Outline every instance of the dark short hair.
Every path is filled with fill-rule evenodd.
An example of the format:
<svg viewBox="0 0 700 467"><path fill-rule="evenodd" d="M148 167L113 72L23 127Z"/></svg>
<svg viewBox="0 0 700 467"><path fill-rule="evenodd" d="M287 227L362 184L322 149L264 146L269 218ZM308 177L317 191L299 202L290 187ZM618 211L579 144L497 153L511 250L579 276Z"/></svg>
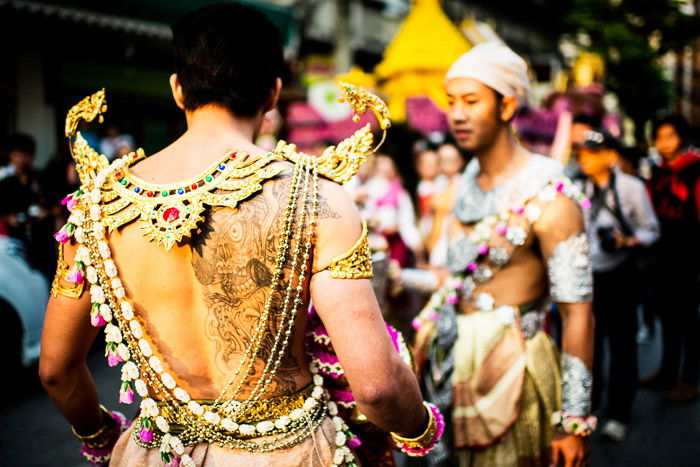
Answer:
<svg viewBox="0 0 700 467"><path fill-rule="evenodd" d="M211 104L223 106L235 115L244 116L253 116L264 106L278 77L282 76L284 67L283 48L279 32L270 20L258 9L234 1L204 6L183 16L172 26L173 36L172 42L176 73L182 86L185 109L192 110Z"/></svg>
<svg viewBox="0 0 700 467"><path fill-rule="evenodd" d="M690 127L686 119L680 115L676 114L669 114L655 121L652 128L652 139L656 139L659 129L665 125L671 125L681 140L681 146L685 146L689 143L690 133Z"/></svg>
<svg viewBox="0 0 700 467"><path fill-rule="evenodd" d="M582 124L587 125L593 128L597 128L601 126L601 119L594 116L586 113L578 113L573 116L572 120L572 124Z"/></svg>
<svg viewBox="0 0 700 467"><path fill-rule="evenodd" d="M36 143L33 137L27 134L21 133L14 133L9 136L5 146L7 151L9 152L17 150L34 155L36 151Z"/></svg>

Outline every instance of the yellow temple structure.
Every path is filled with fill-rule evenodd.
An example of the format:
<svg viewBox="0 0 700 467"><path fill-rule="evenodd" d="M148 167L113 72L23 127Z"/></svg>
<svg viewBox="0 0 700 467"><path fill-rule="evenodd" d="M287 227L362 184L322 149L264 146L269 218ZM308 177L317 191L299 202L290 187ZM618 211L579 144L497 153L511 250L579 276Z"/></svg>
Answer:
<svg viewBox="0 0 700 467"><path fill-rule="evenodd" d="M472 46L457 27L445 14L441 8L439 0L414 0L412 8L394 38L385 51L382 62L373 70L380 82L380 89L387 98L390 112L393 120L401 122L406 120L406 99L418 96L430 97L442 109L448 107L444 90L444 77L451 64L461 55L469 50Z"/></svg>

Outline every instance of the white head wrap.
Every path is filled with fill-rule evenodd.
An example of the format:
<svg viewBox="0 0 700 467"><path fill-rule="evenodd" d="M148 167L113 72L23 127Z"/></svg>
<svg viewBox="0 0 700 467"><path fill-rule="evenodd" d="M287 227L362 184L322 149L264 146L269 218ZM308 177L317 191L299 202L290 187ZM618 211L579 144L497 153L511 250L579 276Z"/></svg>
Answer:
<svg viewBox="0 0 700 467"><path fill-rule="evenodd" d="M504 96L515 96L520 104L526 102L529 89L529 82L526 62L518 55L500 41L490 41L478 44L469 51L458 58L448 71L445 80L456 78L469 78L477 80Z"/></svg>

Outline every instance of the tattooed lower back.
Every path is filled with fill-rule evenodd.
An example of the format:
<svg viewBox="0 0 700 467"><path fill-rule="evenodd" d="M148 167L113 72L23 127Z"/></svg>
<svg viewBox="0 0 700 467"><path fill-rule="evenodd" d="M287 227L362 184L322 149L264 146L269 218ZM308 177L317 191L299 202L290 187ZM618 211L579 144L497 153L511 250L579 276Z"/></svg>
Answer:
<svg viewBox="0 0 700 467"><path fill-rule="evenodd" d="M191 240L193 270L197 279L202 284L207 312L205 327L206 337L215 343L217 368L224 374L232 374L253 338L255 328L269 298L279 239L280 226L285 211L290 183L288 178L284 176L276 180L266 183L263 191L252 198L241 203L236 209L226 208L209 208L205 215L205 221ZM297 357L288 352L276 373L276 377L268 394L296 392L298 378L302 374ZM255 371L248 379L246 386L249 390L255 383L269 355L273 343L270 337L263 342L261 351L256 362ZM268 330L267 336L274 335L278 324L273 313ZM279 285L286 286L283 276Z"/></svg>

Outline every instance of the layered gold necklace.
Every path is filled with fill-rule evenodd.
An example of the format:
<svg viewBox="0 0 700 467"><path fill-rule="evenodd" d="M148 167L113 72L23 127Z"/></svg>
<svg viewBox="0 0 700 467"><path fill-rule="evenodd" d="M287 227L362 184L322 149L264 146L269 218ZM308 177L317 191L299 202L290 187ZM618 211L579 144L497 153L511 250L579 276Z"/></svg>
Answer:
<svg viewBox="0 0 700 467"><path fill-rule="evenodd" d="M69 138L75 136L71 149L81 181L85 186L102 175L105 179L101 181L102 221L108 233L138 218L145 236L170 250L174 244L191 234L201 220L206 205L232 207L262 189L263 182L276 176L286 168L283 164L272 164L272 162L286 160L295 164L310 156L296 151L296 146L280 140L274 152L255 156L242 152L228 152L203 172L187 181L171 184L151 184L134 176L128 168L147 157L141 149L124 158L124 164L117 171L104 171L110 165L106 158L92 149L77 129L80 120L91 121L96 118L102 119L102 114L107 109L105 91L101 90L87 97L70 109L66 121L65 133ZM339 183L345 183L355 174L373 148L373 136L369 123L337 145L328 147L322 155L313 159L318 174ZM359 88L341 82L344 98L358 114L371 110L376 114L384 136L390 124L387 106L375 96Z"/></svg>
<svg viewBox="0 0 700 467"><path fill-rule="evenodd" d="M270 163L283 159L279 154L271 153L255 156L242 152L229 152L200 174L187 181L170 184L151 184L133 175L127 166L112 174L103 186L103 222L109 232L138 218L145 236L170 250L174 244L190 234L203 219L202 213L207 206L222 206L234 208L241 201L262 189L262 182L276 176L285 169L285 165ZM137 161L142 158L133 158Z"/></svg>

